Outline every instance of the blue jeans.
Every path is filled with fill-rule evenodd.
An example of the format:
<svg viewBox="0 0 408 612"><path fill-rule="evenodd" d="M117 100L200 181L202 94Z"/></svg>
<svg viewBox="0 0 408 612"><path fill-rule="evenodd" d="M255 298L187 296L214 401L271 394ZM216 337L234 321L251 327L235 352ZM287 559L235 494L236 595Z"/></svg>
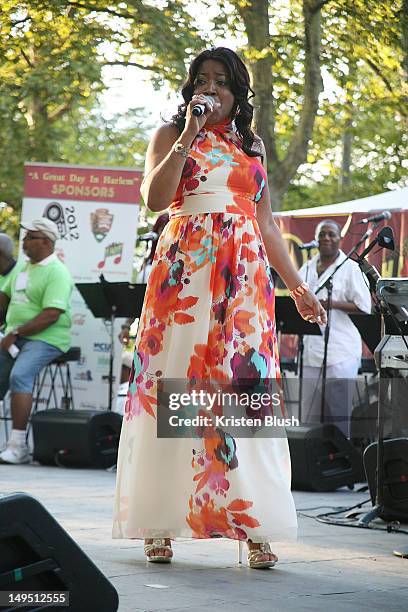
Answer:
<svg viewBox="0 0 408 612"><path fill-rule="evenodd" d="M0 350L0 400L4 398L8 390L12 393L32 393L36 375L47 365L57 357L63 354L63 351L54 346L40 340L32 340L24 338L19 338L15 343L21 351L14 360L7 351Z"/></svg>

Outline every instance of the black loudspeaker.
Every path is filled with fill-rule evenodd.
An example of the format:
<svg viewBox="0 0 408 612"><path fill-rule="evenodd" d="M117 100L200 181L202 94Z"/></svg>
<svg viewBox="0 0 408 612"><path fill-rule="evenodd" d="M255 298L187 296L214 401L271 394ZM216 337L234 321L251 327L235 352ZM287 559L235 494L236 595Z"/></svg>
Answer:
<svg viewBox="0 0 408 612"><path fill-rule="evenodd" d="M57 522L37 500L25 494L14 494L0 499L0 591L69 591L69 606L64 607L32 605L23 608L25 610L67 610L71 612L115 612L118 608L118 596L114 587ZM12 606L6 606L5 610L12 610Z"/></svg>
<svg viewBox="0 0 408 612"><path fill-rule="evenodd" d="M84 467L107 468L116 463L122 418L119 414L111 411L50 409L33 414L32 420L34 447L33 459L45 465L59 465L69 467Z"/></svg>
<svg viewBox="0 0 408 612"><path fill-rule="evenodd" d="M361 455L337 427L329 424L321 425L304 425L286 428L291 457L292 471L292 489L318 491L322 492L331 491L343 486L351 486L355 483L365 480Z"/></svg>
<svg viewBox="0 0 408 612"><path fill-rule="evenodd" d="M408 522L408 438L384 439L384 459L383 463L384 475L383 502L383 512L380 516L386 521L391 521L396 520L402 522ZM364 456L364 466L366 473L371 497L373 505L375 505L376 493L377 446L376 442L371 444L365 449Z"/></svg>

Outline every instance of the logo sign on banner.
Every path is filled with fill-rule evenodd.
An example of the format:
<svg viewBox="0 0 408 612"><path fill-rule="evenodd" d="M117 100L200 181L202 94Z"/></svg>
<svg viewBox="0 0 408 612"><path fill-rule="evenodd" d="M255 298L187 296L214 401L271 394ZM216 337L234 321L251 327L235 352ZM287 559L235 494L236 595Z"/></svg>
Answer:
<svg viewBox="0 0 408 612"><path fill-rule="evenodd" d="M138 219L142 172L135 169L90 167L29 162L25 164L25 181L22 220L23 224L43 216L57 223L60 237L56 244L55 252L68 268L75 283L100 283L101 273L108 282L125 282L131 280ZM70 364L74 393L75 408L107 408L109 401L109 372L111 349L111 330L104 320L95 318L87 306L78 290L74 289L72 301L72 345L81 347L81 358L79 362ZM113 348L114 364L113 409L120 376L122 346L117 338L124 319L116 319L113 332L114 344ZM46 388L45 397L49 394Z"/></svg>

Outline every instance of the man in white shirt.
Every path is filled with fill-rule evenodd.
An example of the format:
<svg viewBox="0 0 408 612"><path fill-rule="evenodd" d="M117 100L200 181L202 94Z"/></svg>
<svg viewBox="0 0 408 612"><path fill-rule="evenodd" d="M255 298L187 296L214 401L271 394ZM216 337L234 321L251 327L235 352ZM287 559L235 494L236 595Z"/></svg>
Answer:
<svg viewBox="0 0 408 612"><path fill-rule="evenodd" d="M367 281L355 261L347 260L336 272L331 279L333 283L327 361L324 422L334 423L349 438L354 386L361 360L362 344L360 335L348 314L371 313L371 299ZM324 220L318 224L315 235L319 245L319 253L301 267L300 274L314 291L329 278L340 263L346 259L344 252L340 250L341 228L334 220ZM321 389L325 326L321 326L322 336L305 336L304 340L302 406L302 422L319 424L321 416ZM327 310L328 293L326 287L319 292L321 302Z"/></svg>

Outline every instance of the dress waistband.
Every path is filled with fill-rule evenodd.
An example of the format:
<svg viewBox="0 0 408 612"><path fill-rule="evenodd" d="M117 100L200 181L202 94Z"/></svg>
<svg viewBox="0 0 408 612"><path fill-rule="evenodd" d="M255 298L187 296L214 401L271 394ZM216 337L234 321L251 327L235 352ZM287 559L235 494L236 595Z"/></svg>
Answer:
<svg viewBox="0 0 408 612"><path fill-rule="evenodd" d="M176 201L172 203L169 209L169 214L170 218L200 214L223 213L235 214L255 219L256 217L256 205L254 201L244 196L237 196L227 204L225 194L210 193L207 195L202 194L198 195L184 196L182 203Z"/></svg>

